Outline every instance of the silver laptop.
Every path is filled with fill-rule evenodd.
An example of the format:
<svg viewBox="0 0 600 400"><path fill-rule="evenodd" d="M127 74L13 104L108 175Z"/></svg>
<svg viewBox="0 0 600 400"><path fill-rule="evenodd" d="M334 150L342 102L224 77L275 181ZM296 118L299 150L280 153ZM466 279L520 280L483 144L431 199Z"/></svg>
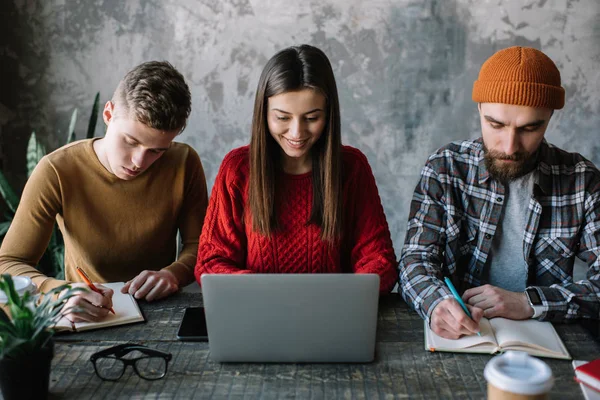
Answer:
<svg viewBox="0 0 600 400"><path fill-rule="evenodd" d="M201 279L211 359L223 362L371 362L374 358L379 292L379 276L375 274L249 274L239 275L217 274L203 274Z"/></svg>

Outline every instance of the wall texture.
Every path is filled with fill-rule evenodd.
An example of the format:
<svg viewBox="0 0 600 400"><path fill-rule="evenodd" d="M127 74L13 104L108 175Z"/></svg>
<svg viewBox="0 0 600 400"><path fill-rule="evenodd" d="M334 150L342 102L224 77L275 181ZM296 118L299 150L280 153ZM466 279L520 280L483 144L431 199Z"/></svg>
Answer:
<svg viewBox="0 0 600 400"><path fill-rule="evenodd" d="M19 189L24 181L26 140L33 129L52 150L65 142L70 113L77 106L82 116L76 128L82 138L95 92L100 90L102 103L109 99L120 78L132 67L146 60L167 59L187 77L193 96L193 110L188 127L179 139L192 145L202 157L210 188L223 156L231 149L248 143L254 92L262 66L276 51L293 44L309 43L324 49L333 64L341 98L343 141L364 151L373 167L398 255L403 242L410 199L421 168L430 152L450 141L480 135L475 104L470 100L472 84L483 61L498 49L513 45L535 46L545 52L559 65L567 95L566 108L555 114L547 135L549 141L570 151L577 151L600 165L600 67L600 3L596 0L525 0L318 0L298 2L261 0L2 0L0 18L0 104L12 118L0 122L2 167ZM101 120L96 135L103 135Z"/></svg>

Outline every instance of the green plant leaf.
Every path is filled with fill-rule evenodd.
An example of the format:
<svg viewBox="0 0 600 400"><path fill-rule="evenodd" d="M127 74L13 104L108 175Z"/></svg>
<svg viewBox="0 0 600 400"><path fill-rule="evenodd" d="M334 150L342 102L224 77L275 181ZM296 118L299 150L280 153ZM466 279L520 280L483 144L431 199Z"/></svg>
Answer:
<svg viewBox="0 0 600 400"><path fill-rule="evenodd" d="M6 314L0 314L0 358L8 358L15 359L26 355L46 345L53 334L52 328L63 315L66 302L74 295L87 289L81 287L73 288L67 284L51 290L45 294L32 294L28 292L19 297L14 288L14 282L9 274L0 275L0 289L7 293L8 303L12 320L9 320Z"/></svg>
<svg viewBox="0 0 600 400"><path fill-rule="evenodd" d="M65 296L71 293L75 293L82 290L77 290L82 288L73 288L72 290L70 284L65 284L53 289L49 291L39 298L38 306L37 307L42 310L45 310L45 313L51 313L54 307L60 306L61 301L61 297L58 297L63 290L67 290L64 294Z"/></svg>
<svg viewBox="0 0 600 400"><path fill-rule="evenodd" d="M95 131L98 115L99 104L100 98L100 92L97 92L92 109L89 121L87 133L86 138L90 139L94 137Z"/></svg>
<svg viewBox="0 0 600 400"><path fill-rule="evenodd" d="M0 307L0 323L3 323L10 324L10 319L2 307Z"/></svg>
<svg viewBox="0 0 600 400"><path fill-rule="evenodd" d="M2 337L2 350L0 354L3 358L9 356L14 359L19 358L20 352L16 349L26 343L26 340L16 336L8 336L6 337ZM11 354L16 350L17 350L17 354Z"/></svg>
<svg viewBox="0 0 600 400"><path fill-rule="evenodd" d="M78 110L79 109L75 108L72 113L70 122L68 130L67 142L66 143L68 144L74 141L75 141L76 137L75 131L75 127L77 120L78 114Z"/></svg>
<svg viewBox="0 0 600 400"><path fill-rule="evenodd" d="M22 308L21 297L17 293L14 287L14 283L11 275L7 274L3 274L0 280L0 288L5 294L7 298L7 303L10 307L15 306L19 308ZM14 319L16 317L11 307L11 313Z"/></svg>
<svg viewBox="0 0 600 400"><path fill-rule="evenodd" d="M6 221L1 223L0 224L0 237L4 236L7 232L10 226L12 221Z"/></svg>
<svg viewBox="0 0 600 400"><path fill-rule="evenodd" d="M0 173L0 193L2 196L10 211L14 214L18 206L19 198L6 179L1 170Z"/></svg>
<svg viewBox="0 0 600 400"><path fill-rule="evenodd" d="M28 178L33 171L35 167L41 159L46 153L45 147L42 143L38 141L36 137L35 132L32 132L28 143L27 152L27 166Z"/></svg>
<svg viewBox="0 0 600 400"><path fill-rule="evenodd" d="M64 275L64 242L60 231L55 225L47 248L38 265L38 269L46 275L54 277L58 279L63 279Z"/></svg>
<svg viewBox="0 0 600 400"><path fill-rule="evenodd" d="M2 331L2 335L3 335L9 334L17 337L18 333L14 325L13 326L9 318L9 322L5 322L4 320L0 321L0 331Z"/></svg>

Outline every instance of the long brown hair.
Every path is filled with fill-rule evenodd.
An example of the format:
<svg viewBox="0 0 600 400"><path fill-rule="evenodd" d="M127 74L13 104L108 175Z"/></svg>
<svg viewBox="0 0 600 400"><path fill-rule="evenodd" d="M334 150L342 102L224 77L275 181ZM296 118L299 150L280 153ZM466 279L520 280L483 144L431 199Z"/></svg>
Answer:
<svg viewBox="0 0 600 400"><path fill-rule="evenodd" d="M310 150L312 159L313 197L311 216L309 222L320 226L322 231L322 239L332 242L340 238L342 221L341 212L341 129L338 93L331 65L326 55L318 48L307 45L285 48L270 59L262 72L258 85L255 100L250 149L249 205L251 213L253 230L267 236L271 235L278 227L275 203L278 177L282 170L280 148L268 131L267 118L268 98L285 92L296 91L308 88L319 91L326 99L326 123L322 135Z"/></svg>

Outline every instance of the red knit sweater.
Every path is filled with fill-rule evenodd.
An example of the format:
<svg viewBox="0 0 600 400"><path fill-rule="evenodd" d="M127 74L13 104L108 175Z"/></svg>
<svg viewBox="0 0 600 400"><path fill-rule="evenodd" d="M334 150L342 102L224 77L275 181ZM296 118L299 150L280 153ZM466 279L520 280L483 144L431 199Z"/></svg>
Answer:
<svg viewBox="0 0 600 400"><path fill-rule="evenodd" d="M195 275L199 283L202 273L338 273L342 272L377 273L380 277L380 292L390 292L397 280L397 262L384 212L371 169L365 156L355 148L342 146L343 173L342 200L344 226L340 245L330 246L320 238L321 228L313 224L307 224L311 214L313 190L311 173L296 175L285 174L276 206L280 217L280 228L268 238L253 231L251 226L245 223L244 214L248 198L249 168L249 146L232 150L225 158L214 184L199 244Z"/></svg>

